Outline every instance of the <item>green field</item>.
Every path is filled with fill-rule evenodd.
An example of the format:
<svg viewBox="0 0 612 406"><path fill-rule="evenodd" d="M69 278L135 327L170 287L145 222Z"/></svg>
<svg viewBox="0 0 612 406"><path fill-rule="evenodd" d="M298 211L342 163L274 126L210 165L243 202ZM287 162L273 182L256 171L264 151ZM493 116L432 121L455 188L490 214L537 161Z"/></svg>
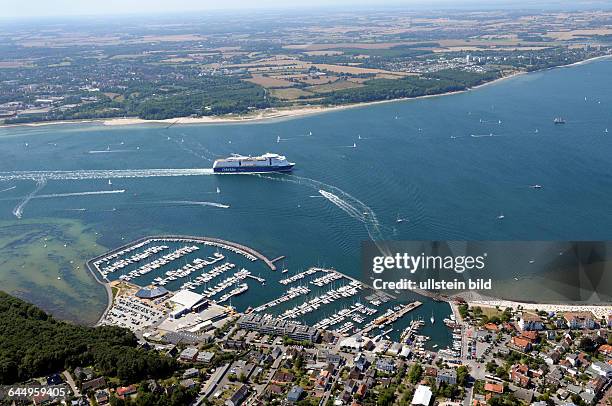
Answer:
<svg viewBox="0 0 612 406"><path fill-rule="evenodd" d="M0 222L0 289L34 304L62 319L89 324L95 323L106 305L106 294L104 289L93 277L85 267L85 261L105 251L104 247L96 243L95 233L76 220L56 219L41 219Z"/></svg>

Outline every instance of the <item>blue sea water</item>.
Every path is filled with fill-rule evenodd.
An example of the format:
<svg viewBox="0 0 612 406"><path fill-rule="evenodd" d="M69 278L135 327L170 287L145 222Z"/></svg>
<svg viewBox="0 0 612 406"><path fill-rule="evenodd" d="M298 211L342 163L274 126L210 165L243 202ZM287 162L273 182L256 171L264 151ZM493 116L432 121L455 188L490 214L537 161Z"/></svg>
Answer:
<svg viewBox="0 0 612 406"><path fill-rule="evenodd" d="M24 218L77 218L99 233L99 243L110 248L145 235L166 233L214 236L246 244L271 257L286 255L286 266L295 271L315 265L333 267L357 278L360 273L360 242L367 239L410 240L587 240L610 239L612 227L612 177L610 173L612 136L604 131L612 128L612 60L603 60L578 66L523 75L461 94L372 105L297 118L244 124L176 125L169 128L157 124L114 127L90 124L0 128L0 191L0 214L0 222L16 221L15 210ZM297 164L292 175L245 175L149 177L145 172L132 172L133 178L95 175L96 179L62 179L69 177L92 177L83 170L127 170L162 168L174 169L211 168L213 159L234 153L259 154L267 152L281 153ZM23 201L37 187L35 180L14 180L15 171L52 171L70 171L40 184L33 198ZM427 319L435 303L430 302L419 311ZM553 125L554 117L565 117L566 125ZM533 190L531 184L541 184L543 189ZM398 216L408 221L397 223Z"/></svg>

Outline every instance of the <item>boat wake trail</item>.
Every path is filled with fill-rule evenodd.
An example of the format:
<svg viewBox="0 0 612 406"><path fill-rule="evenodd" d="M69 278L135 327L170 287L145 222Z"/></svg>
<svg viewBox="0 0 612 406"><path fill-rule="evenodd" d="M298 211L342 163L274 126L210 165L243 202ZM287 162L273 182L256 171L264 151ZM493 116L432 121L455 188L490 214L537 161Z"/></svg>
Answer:
<svg viewBox="0 0 612 406"><path fill-rule="evenodd" d="M207 206L226 209L230 208L230 206L225 204L213 202L203 201L164 201L160 203L162 203L166 204L183 205L206 206Z"/></svg>
<svg viewBox="0 0 612 406"><path fill-rule="evenodd" d="M499 137L502 135L490 133L488 134L470 134L470 137L474 138L491 137Z"/></svg>
<svg viewBox="0 0 612 406"><path fill-rule="evenodd" d="M211 175L214 173L212 169L206 168L193 168L191 169L137 169L115 170L111 169L105 170L85 170L63 171L22 171L0 172L0 181L23 180L31 180L38 181L42 179L47 180L75 180L98 179L125 178L175 177L182 176L198 176Z"/></svg>
<svg viewBox="0 0 612 406"><path fill-rule="evenodd" d="M87 152L90 154L99 154L116 153L120 153L137 152L132 150L127 150L123 149L125 150L91 150Z"/></svg>
<svg viewBox="0 0 612 406"><path fill-rule="evenodd" d="M22 200L13 210L13 215L19 219L21 219L23 214L23 209L27 204L47 183L46 179L42 178L41 179L37 179L37 181L35 189Z"/></svg>
<svg viewBox="0 0 612 406"><path fill-rule="evenodd" d="M124 193L126 189L119 189L117 190L108 190L96 191L76 192L66 193L44 194L31 197L35 199L46 198L59 198L63 197L82 196L96 195L117 194Z"/></svg>
<svg viewBox="0 0 612 406"><path fill-rule="evenodd" d="M373 241L379 241L384 240L382 227L375 213L371 208L355 197L337 187L312 179L290 174L286 174L281 177L257 174L252 175L275 181L284 181L302 185L309 187L315 190L323 197L339 208L351 217L364 224L369 237Z"/></svg>
<svg viewBox="0 0 612 406"><path fill-rule="evenodd" d="M0 190L0 193L12 190L16 188L16 186L13 186L2 190Z"/></svg>
<svg viewBox="0 0 612 406"><path fill-rule="evenodd" d="M367 221L366 216L356 208L349 203L330 192L323 190L319 190L319 193L325 198L345 212L350 216L364 223Z"/></svg>

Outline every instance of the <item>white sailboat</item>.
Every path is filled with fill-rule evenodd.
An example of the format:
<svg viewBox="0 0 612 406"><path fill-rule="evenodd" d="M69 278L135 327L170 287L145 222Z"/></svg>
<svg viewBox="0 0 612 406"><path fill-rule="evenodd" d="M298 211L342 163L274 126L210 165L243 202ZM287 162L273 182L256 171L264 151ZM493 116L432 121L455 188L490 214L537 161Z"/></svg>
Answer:
<svg viewBox="0 0 612 406"><path fill-rule="evenodd" d="M435 319L433 313L433 312L432 310L431 319L430 317L431 324L435 324Z"/></svg>

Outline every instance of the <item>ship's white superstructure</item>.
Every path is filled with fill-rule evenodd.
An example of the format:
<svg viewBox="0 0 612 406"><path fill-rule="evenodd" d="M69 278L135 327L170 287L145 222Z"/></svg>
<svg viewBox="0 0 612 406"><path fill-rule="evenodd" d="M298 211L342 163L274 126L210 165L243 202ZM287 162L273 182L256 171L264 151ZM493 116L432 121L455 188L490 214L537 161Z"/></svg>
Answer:
<svg viewBox="0 0 612 406"><path fill-rule="evenodd" d="M213 171L217 173L240 173L245 172L249 173L270 172L287 172L292 170L295 164L287 160L285 156L273 153L267 153L260 156L246 156L235 154L227 158L215 160L213 167Z"/></svg>

